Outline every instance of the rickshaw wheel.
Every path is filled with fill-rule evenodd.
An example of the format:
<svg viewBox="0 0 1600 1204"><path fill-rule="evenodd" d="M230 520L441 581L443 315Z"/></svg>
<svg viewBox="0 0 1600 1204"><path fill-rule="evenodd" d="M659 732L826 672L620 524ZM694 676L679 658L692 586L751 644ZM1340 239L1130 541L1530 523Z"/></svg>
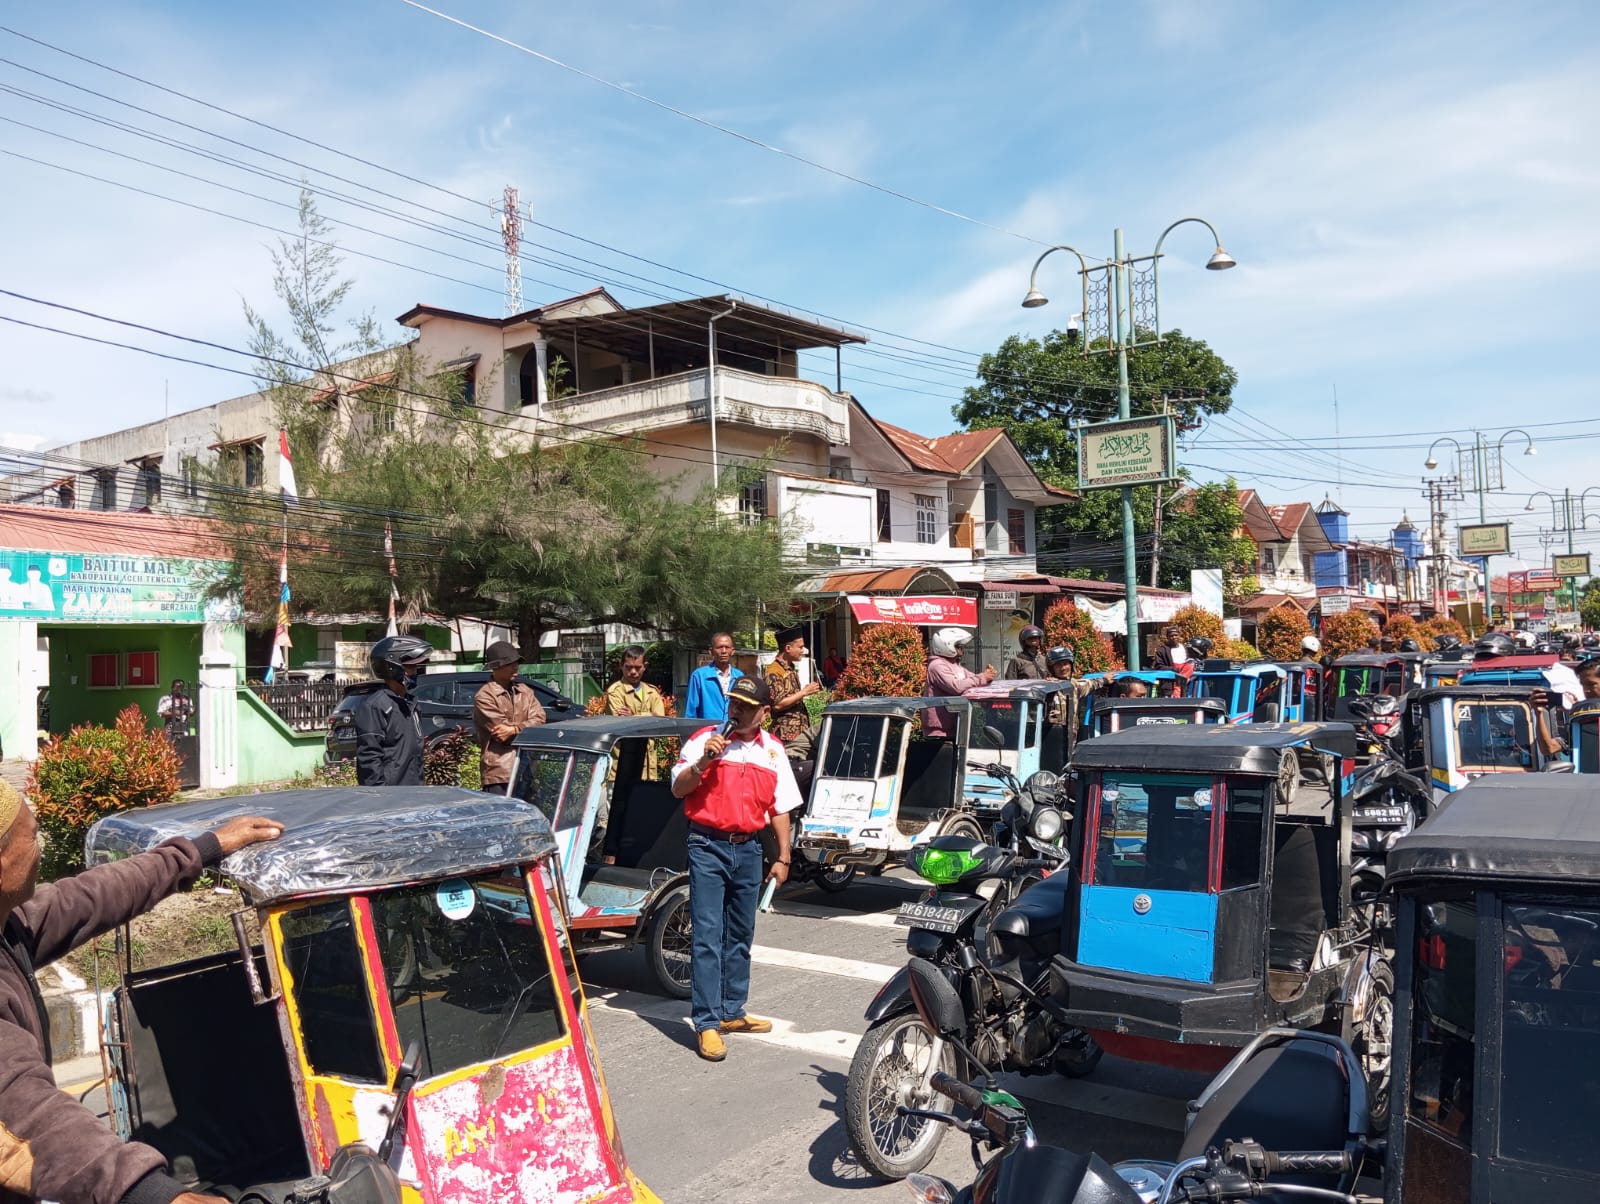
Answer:
<svg viewBox="0 0 1600 1204"><path fill-rule="evenodd" d="M898 1106L945 1112L953 1111L953 1102L923 1085L931 1069L956 1074L953 1047L943 1046L938 1067L928 1066L936 1038L915 1012L904 1012L871 1026L863 1036L851 1063L844 1099L845 1120L851 1148L860 1164L879 1178L896 1181L922 1169L933 1159L945 1129L944 1124L923 1118L897 1116Z"/></svg>
<svg viewBox="0 0 1600 1204"><path fill-rule="evenodd" d="M841 893L853 882L857 872L857 866L850 864L846 865L832 865L821 868L816 875L816 883L823 890L830 893Z"/></svg>
<svg viewBox="0 0 1600 1204"><path fill-rule="evenodd" d="M1391 967L1385 962L1379 962L1373 967L1371 995L1363 1020L1346 1035L1359 1058L1368 1083L1369 1106L1372 1134L1383 1134L1387 1129L1391 1092L1394 1035L1394 981Z"/></svg>
<svg viewBox="0 0 1600 1204"><path fill-rule="evenodd" d="M962 814L947 817L940 822L938 835L959 836L978 841L983 841L987 839L978 822L970 816Z"/></svg>
<svg viewBox="0 0 1600 1204"><path fill-rule="evenodd" d="M692 984L692 914L690 909L689 888L686 882L668 892L652 913L646 936L647 957L651 973L662 992L671 998L690 999Z"/></svg>

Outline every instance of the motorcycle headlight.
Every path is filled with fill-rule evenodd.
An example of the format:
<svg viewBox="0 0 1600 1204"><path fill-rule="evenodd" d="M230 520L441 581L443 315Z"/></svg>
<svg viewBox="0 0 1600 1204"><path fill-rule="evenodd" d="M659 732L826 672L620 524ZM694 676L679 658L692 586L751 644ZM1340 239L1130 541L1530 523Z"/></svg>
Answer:
<svg viewBox="0 0 1600 1204"><path fill-rule="evenodd" d="M1057 808L1046 806L1038 806L1034 810L1029 822L1029 833L1036 840L1046 843L1052 842L1060 836L1064 826L1062 814Z"/></svg>

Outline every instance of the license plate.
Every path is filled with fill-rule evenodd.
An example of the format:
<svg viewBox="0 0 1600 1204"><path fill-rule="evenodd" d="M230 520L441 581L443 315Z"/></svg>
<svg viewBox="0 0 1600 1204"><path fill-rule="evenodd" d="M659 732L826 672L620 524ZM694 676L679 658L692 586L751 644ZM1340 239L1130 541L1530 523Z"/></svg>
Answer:
<svg viewBox="0 0 1600 1204"><path fill-rule="evenodd" d="M1404 807L1394 807L1372 807L1355 809L1352 814L1352 822L1357 826L1386 827L1403 827L1410 817Z"/></svg>
<svg viewBox="0 0 1600 1204"><path fill-rule="evenodd" d="M963 909L919 902L901 903L895 922L900 925L952 935L958 931L966 913Z"/></svg>

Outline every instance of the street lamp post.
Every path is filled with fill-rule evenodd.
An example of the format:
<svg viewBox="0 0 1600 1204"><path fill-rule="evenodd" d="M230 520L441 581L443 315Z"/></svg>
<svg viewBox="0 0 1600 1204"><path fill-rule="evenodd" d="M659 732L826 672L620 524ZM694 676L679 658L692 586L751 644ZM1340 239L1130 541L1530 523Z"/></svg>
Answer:
<svg viewBox="0 0 1600 1204"><path fill-rule="evenodd" d="M1079 259L1083 283L1084 355L1091 354L1092 332L1100 315L1090 305L1090 276L1102 272L1106 274L1106 323L1109 347L1095 350L1115 350L1118 366L1118 419L1131 418L1131 396L1128 366L1129 349L1161 341L1159 318L1159 261L1164 240L1177 226L1192 222L1205 226L1211 234L1216 248L1205 266L1209 270L1228 270L1237 263L1224 249L1214 227L1207 220L1188 216L1173 223L1162 232L1151 255L1130 258L1125 254L1123 229L1114 229L1112 258L1092 266L1082 253L1067 244L1050 247L1037 258L1030 273L1029 288L1021 303L1024 308L1037 308L1048 304L1048 299L1037 287L1037 275L1041 262L1056 251L1069 251ZM1121 505L1125 604L1126 656L1128 670L1138 670L1140 661L1137 631L1138 597L1133 488L1125 485L1121 489ZM1154 337L1141 341L1135 328L1131 274L1141 263L1150 263L1149 281L1144 291Z"/></svg>
<svg viewBox="0 0 1600 1204"><path fill-rule="evenodd" d="M1473 456L1474 482L1478 500L1479 524L1486 523L1487 455L1482 432L1474 430ZM1465 459L1465 453L1460 443L1452 437L1444 436L1434 441L1430 446L1424 467L1430 471L1439 467L1433 451L1442 443L1450 443L1456 450L1458 465ZM1486 603L1485 628L1492 626L1493 595L1488 556L1481 557ZM1501 458L1505 439L1514 434L1520 435L1528 442L1523 455L1532 456L1537 453L1532 438L1527 432L1514 428L1503 433L1492 447L1497 460ZM1507 593L1507 619L1509 623L1511 607L1509 575ZM1500 488L1505 488L1502 474Z"/></svg>
<svg viewBox="0 0 1600 1204"><path fill-rule="evenodd" d="M1541 490L1529 495L1524 509L1529 512L1534 511L1533 500L1541 495L1549 499L1552 510L1552 525L1548 533L1553 537L1564 533L1567 538L1567 551L1569 555L1575 553L1574 540L1575 532L1587 526L1586 500L1589 492L1600 492L1600 487L1591 487L1584 490L1577 499L1578 522L1574 523L1573 498L1569 487L1563 489L1561 517L1557 518L1556 499L1549 491ZM1572 611L1577 611L1577 578L1572 576L1569 580L1569 606Z"/></svg>

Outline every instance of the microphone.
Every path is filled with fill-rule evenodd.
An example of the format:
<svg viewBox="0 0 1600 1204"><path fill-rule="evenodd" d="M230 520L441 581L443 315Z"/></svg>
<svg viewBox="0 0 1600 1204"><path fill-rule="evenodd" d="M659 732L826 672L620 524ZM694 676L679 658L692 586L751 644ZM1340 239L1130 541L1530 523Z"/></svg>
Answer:
<svg viewBox="0 0 1600 1204"><path fill-rule="evenodd" d="M724 722L717 734L724 739L728 739L734 734L735 728L735 722L730 715Z"/></svg>

